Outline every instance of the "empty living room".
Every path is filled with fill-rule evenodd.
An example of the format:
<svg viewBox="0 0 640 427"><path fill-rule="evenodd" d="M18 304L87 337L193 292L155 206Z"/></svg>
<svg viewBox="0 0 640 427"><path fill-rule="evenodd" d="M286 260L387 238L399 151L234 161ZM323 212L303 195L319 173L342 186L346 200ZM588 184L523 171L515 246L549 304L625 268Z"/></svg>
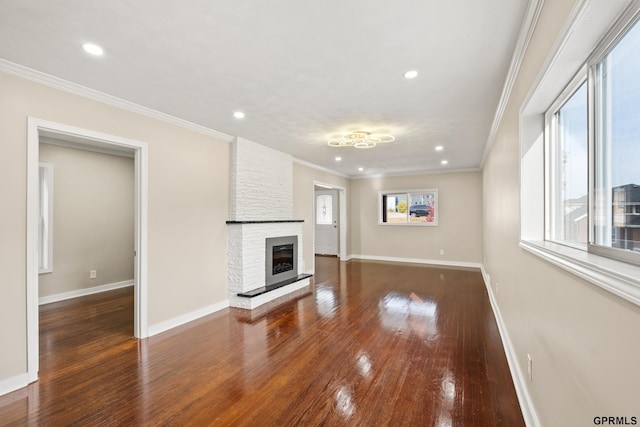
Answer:
<svg viewBox="0 0 640 427"><path fill-rule="evenodd" d="M528 0L356 2L269 2L39 1L0 1L0 425L439 426L552 426L637 425L638 419L640 296L640 127L640 0Z"/></svg>

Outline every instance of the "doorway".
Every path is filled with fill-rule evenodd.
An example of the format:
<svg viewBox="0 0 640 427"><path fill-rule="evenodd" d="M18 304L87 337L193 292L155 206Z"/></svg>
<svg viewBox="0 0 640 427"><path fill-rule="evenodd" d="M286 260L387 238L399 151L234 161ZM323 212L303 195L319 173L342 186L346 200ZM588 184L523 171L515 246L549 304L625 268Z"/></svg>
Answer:
<svg viewBox="0 0 640 427"><path fill-rule="evenodd" d="M339 245L339 222L338 207L339 203L338 196L338 191L334 189L325 189L317 186L315 192L315 219L314 223L315 235L315 255L326 255L337 256Z"/></svg>
<svg viewBox="0 0 640 427"><path fill-rule="evenodd" d="M324 215L323 205L319 205L317 198L317 191L321 195L326 191L330 191L332 207L332 217L331 221L334 225L331 225L332 233L337 233L337 249L333 255L337 255L340 261L347 261L347 215L346 188L314 180L312 189L313 193L313 213L312 217L313 223L313 247L314 253L319 253L316 244L318 240L318 231L316 227L318 216L318 208ZM315 271L315 255L313 258L313 271ZM321 235L320 240L321 245L323 237Z"/></svg>
<svg viewBox="0 0 640 427"><path fill-rule="evenodd" d="M39 241L39 167L40 149L39 145L41 137L68 141L74 148L105 153L132 156L134 160L134 325L134 336L139 339L148 336L147 313L147 202L148 148L146 143L28 117L27 148L27 301L27 371L30 383L38 379L39 361L39 312L38 277L40 256Z"/></svg>

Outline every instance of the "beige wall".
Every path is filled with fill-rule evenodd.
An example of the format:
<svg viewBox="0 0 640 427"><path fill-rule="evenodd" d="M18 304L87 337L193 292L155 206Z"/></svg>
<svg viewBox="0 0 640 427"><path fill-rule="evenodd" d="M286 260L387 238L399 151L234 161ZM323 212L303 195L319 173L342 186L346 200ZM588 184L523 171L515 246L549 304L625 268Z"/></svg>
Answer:
<svg viewBox="0 0 640 427"><path fill-rule="evenodd" d="M295 162L293 164L293 219L303 219L303 251L305 267L305 272L312 272L314 267L314 243L313 239L314 227L314 214L313 210L314 198L314 182L329 184L345 189L347 200L350 196L350 183L349 179ZM351 225L349 220L348 205L347 207L347 236L350 232ZM350 254L351 249L347 238L347 244L346 253Z"/></svg>
<svg viewBox="0 0 640 427"><path fill-rule="evenodd" d="M521 371L527 373L527 353L533 357L533 380L526 383L541 423L545 426L578 426L593 425L594 416L640 416L638 402L640 378L639 352L640 308L553 266L519 248L519 119L518 112L574 4L574 0L546 0L544 7L493 146L483 171L483 201L484 265L491 278L498 304L512 342Z"/></svg>
<svg viewBox="0 0 640 427"><path fill-rule="evenodd" d="M228 215L229 161L229 145L212 137L6 74L0 73L0 201L0 270L2 274L2 296L0 306L0 381L26 373L26 280L25 276L26 226L26 148L28 116L149 143L148 257L148 321L151 326L226 300L227 296L226 220Z"/></svg>
<svg viewBox="0 0 640 427"><path fill-rule="evenodd" d="M53 201L53 272L39 275L39 296L43 297L103 285L133 280L134 274L134 159L130 158L58 146L49 144L50 140L41 137L40 151L40 161L52 164L54 178ZM97 277L89 280L89 270L97 269Z"/></svg>
<svg viewBox="0 0 640 427"><path fill-rule="evenodd" d="M350 211L351 219L351 254L355 256L364 256L442 261L453 263L481 263L482 189L481 174L477 172L465 172L359 179L354 179L351 183ZM438 189L439 211L439 226L395 226L378 224L378 192L393 190L431 189ZM445 255L441 256L439 250L444 249Z"/></svg>

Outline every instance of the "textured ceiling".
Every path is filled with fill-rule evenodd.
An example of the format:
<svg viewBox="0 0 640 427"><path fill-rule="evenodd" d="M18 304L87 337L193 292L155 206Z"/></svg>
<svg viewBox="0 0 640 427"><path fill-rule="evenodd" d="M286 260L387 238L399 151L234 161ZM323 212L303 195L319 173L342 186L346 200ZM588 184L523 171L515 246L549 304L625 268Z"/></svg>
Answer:
<svg viewBox="0 0 640 427"><path fill-rule="evenodd" d="M0 58L230 135L243 137L288 153L299 159L351 176L479 168L527 4L527 0L465 0L454 2L427 0L334 0L318 1L280 0L262 1L162 0L111 1L97 0L1 0L0 5ZM336 133L361 129L394 134L397 141L367 150L327 147L326 140ZM101 45L106 53L101 57L91 57L80 48L85 41ZM418 77L409 81L402 76L407 70L418 70ZM232 116L239 109L247 115L242 121ZM445 146L442 152L433 151L437 145Z"/></svg>

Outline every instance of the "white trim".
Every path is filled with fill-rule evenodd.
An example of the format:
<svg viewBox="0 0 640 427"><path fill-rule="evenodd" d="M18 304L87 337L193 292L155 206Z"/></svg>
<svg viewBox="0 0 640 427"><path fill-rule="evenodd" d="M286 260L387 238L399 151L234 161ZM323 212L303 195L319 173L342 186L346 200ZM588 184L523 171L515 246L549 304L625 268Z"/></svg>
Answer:
<svg viewBox="0 0 640 427"><path fill-rule="evenodd" d="M39 298L39 305L42 305L51 303L75 298L89 295L118 289L135 285L133 280L129 280L118 282L82 289L47 296Z"/></svg>
<svg viewBox="0 0 640 427"><path fill-rule="evenodd" d="M481 271L494 315L502 341L503 346L518 399L524 420L526 425L532 427L540 425L539 419L529 392L526 382L526 378L517 362L517 355L510 338L490 283L490 278L483 266L481 266Z"/></svg>
<svg viewBox="0 0 640 427"><path fill-rule="evenodd" d="M19 375L0 380L0 396L10 393L21 388L26 387L29 383L29 377L28 373L24 373Z"/></svg>
<svg viewBox="0 0 640 427"><path fill-rule="evenodd" d="M350 178L350 176L346 174L338 172L328 168L324 167L305 161L298 158L293 157L292 159L294 163L324 172L339 176L345 178Z"/></svg>
<svg viewBox="0 0 640 427"><path fill-rule="evenodd" d="M235 138L225 133L208 128L128 101L89 88L18 64L0 58L0 71L10 74L69 93L93 100L154 119L158 120L216 138L229 143Z"/></svg>
<svg viewBox="0 0 640 427"><path fill-rule="evenodd" d="M635 265L611 259L570 247L550 242L540 242L520 241L520 247L552 264L608 291L640 307L640 266Z"/></svg>
<svg viewBox="0 0 640 427"><path fill-rule="evenodd" d="M508 72L501 95L485 146L479 167L483 168L488 155L490 151L510 97L522 63L534 31L545 0L530 0L524 17L522 23Z"/></svg>
<svg viewBox="0 0 640 427"><path fill-rule="evenodd" d="M378 256L355 254L351 254L348 258L348 260L353 259L394 262L405 263L422 264L446 266L456 267L473 268L482 269L482 263L465 262L459 261L435 260L431 259L409 258Z"/></svg>
<svg viewBox="0 0 640 427"><path fill-rule="evenodd" d="M219 302L197 310L178 316L155 325L149 326L148 331L148 336L150 337L161 333L211 314L229 307L229 299L224 300Z"/></svg>
<svg viewBox="0 0 640 427"><path fill-rule="evenodd" d="M349 176L350 179L362 179L379 178L390 177L403 176L426 175L441 174L464 173L469 173L480 172L483 170L480 168L463 168L461 169L431 170L415 171L400 172L390 173L384 173L368 175L357 175Z"/></svg>
<svg viewBox="0 0 640 427"><path fill-rule="evenodd" d="M148 177L148 147L146 143L87 130L31 117L27 117L27 219L26 242L26 260L27 346L27 371L30 383L38 379L39 355L38 244L38 192L39 142L41 135L73 138L77 140L87 140L88 144L95 147L101 145L119 147L122 151L133 151L135 158L135 253L134 271L135 276L134 335L138 338L144 338L148 335L147 302L147 259Z"/></svg>

